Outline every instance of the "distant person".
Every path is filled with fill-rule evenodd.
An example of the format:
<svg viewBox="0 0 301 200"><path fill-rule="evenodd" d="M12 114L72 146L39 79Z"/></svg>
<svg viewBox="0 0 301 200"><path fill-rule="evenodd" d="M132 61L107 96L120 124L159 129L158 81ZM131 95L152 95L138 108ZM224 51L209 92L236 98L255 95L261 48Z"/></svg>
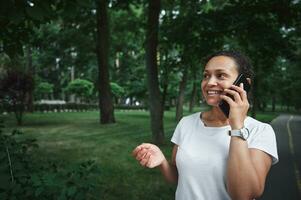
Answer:
<svg viewBox="0 0 301 200"><path fill-rule="evenodd" d="M178 124L171 139L174 144L171 161L169 163L159 148L155 144L144 143L136 147L133 152L133 156L139 161L141 165L150 168L159 167L166 180L173 183L177 183L177 188L175 196L175 200L215 200L236 199L241 200L259 198L264 191L265 181L271 166L278 162L278 158L275 134L272 128L269 124L263 123L251 117L247 116L249 105L247 94L243 88L249 84L232 85L240 73L245 75L248 84L252 82L253 74L250 62L245 56L238 52L230 51L221 51L210 56L205 67L201 87L203 97L211 108L209 111L196 113L182 118ZM230 110L228 118L219 105L222 100L226 101L229 105Z"/></svg>

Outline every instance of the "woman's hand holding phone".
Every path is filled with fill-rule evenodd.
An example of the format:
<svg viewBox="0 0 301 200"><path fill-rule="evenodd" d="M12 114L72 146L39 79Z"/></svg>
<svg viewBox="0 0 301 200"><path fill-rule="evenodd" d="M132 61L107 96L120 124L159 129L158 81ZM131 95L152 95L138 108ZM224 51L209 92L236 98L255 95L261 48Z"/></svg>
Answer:
<svg viewBox="0 0 301 200"><path fill-rule="evenodd" d="M234 99L226 95L221 95L221 98L226 101L229 105L230 106L229 115L229 123L232 129L234 130L243 128L245 119L249 108L249 104L247 96L247 92L243 89L243 85L241 82L240 86L231 85L230 89L226 89L223 91L227 94L231 95Z"/></svg>

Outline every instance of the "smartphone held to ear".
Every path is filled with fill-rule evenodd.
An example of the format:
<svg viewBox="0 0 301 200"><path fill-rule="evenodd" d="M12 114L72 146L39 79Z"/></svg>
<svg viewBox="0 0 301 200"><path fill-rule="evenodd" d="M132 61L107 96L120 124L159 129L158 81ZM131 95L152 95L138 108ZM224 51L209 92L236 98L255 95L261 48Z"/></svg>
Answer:
<svg viewBox="0 0 301 200"><path fill-rule="evenodd" d="M236 80L234 81L233 85L240 86L241 83L243 83L244 90L248 93L250 90L250 85L247 79L244 74L239 74ZM223 100L219 103L219 107L223 112L228 119L229 116L230 107L229 105L225 100ZM227 94L227 96L232 97L230 98L234 99L232 95Z"/></svg>

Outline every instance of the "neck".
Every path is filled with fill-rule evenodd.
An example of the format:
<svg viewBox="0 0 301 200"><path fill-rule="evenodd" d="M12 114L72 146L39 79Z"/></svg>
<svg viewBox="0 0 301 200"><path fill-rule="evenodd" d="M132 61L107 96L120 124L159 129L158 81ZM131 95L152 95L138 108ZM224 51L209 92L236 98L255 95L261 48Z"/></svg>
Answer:
<svg viewBox="0 0 301 200"><path fill-rule="evenodd" d="M215 107L215 106L209 111L208 112L208 118L213 121L218 122L222 124L228 124L228 119L220 109L219 107Z"/></svg>

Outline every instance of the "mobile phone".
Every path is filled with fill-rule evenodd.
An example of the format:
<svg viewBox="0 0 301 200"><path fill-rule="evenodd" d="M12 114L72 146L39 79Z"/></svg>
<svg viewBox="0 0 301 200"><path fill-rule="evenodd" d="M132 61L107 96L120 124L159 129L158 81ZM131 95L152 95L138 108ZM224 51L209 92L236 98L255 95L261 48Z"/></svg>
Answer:
<svg viewBox="0 0 301 200"><path fill-rule="evenodd" d="M244 90L248 93L250 91L250 87L251 87L248 81L247 80L246 76L243 74L239 74L237 78L234 82L233 85L239 86L241 82L242 83L243 83ZM229 116L230 107L229 105L225 100L223 100L219 103L219 107L228 119ZM231 97L233 99L235 98L231 95L227 94L227 96Z"/></svg>

